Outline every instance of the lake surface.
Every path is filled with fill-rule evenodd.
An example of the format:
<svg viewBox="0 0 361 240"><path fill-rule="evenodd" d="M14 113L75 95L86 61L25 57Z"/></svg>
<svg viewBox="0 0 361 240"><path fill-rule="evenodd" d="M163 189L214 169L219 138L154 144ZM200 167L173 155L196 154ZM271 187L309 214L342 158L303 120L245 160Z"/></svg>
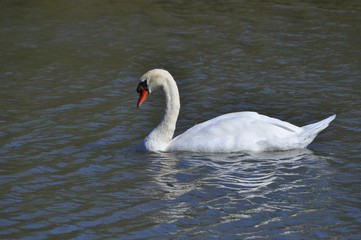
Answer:
<svg viewBox="0 0 361 240"><path fill-rule="evenodd" d="M6 1L0 1L0 239L361 239L361 1L94 1ZM302 126L336 114L338 118L305 150L253 154L149 153L138 150L139 143L157 124L162 114L164 101L161 93L154 93L140 109L136 109L138 78L151 68L166 68L178 82L182 104L176 135L194 125L227 112L254 111Z"/></svg>

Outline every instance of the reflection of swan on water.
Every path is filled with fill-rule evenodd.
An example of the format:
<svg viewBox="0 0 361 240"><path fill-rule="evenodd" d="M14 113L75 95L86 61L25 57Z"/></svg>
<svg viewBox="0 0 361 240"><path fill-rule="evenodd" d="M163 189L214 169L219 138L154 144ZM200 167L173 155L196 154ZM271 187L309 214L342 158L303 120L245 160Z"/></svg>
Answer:
<svg viewBox="0 0 361 240"><path fill-rule="evenodd" d="M305 149L288 151L255 153L249 154L214 154L184 153L180 154L174 153L164 153L154 154L152 158L152 174L155 178L158 185L168 191L173 195L182 195L195 189L200 189L206 186L221 189L230 189L239 192L255 192L274 183L278 179L293 175L295 177L302 178L303 171L307 171L310 165L314 167L322 163L320 157L313 155L312 151ZM288 184L292 186L292 180Z"/></svg>
<svg viewBox="0 0 361 240"><path fill-rule="evenodd" d="M155 69L148 72L141 77L137 90L140 94L137 106L140 107L151 92L159 88L163 90L165 94L166 102L165 114L161 122L144 140L144 146L146 150L157 152L173 152L180 151L203 152L231 152L252 151L256 152L281 150L298 149L307 147L317 135L321 131L326 128L335 117L335 115L316 123L301 127L296 126L286 122L259 114L255 112L241 112L225 114L195 126L175 138L173 136L180 107L179 92L175 81L171 75L167 71L159 69Z"/></svg>
<svg viewBox="0 0 361 240"><path fill-rule="evenodd" d="M201 232L218 231L224 233L224 229L231 231L239 226L253 227L259 232L265 227L273 228L279 226L278 223L290 220L304 219L308 223L307 214L314 211L310 206L324 206L333 201L327 194L330 189L328 185L332 177L323 157L315 156L308 150L255 154L216 154L184 153L146 153L149 164L147 168L148 180L145 194L152 194L152 201L145 208L154 211L151 219L157 221L156 231L164 233L164 229L180 229L191 232L195 228ZM239 231L235 231L238 237Z"/></svg>

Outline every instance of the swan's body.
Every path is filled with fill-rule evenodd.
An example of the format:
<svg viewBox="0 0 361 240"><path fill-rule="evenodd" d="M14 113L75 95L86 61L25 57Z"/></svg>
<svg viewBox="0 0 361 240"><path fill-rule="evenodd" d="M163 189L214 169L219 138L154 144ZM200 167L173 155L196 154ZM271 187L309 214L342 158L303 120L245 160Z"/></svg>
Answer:
<svg viewBox="0 0 361 240"><path fill-rule="evenodd" d="M148 72L141 77L137 90L140 94L137 106L141 105L152 91L158 88L162 88L165 94L166 100L165 114L161 122L145 139L143 143L146 150L155 152L170 151L214 152L230 152L253 151L257 152L279 150L285 150L301 148L305 148L310 144L320 131L326 128L335 117L335 115L316 123L302 127L298 127L289 123L253 112L239 112L222 115L192 127L182 134L172 139L175 129L180 107L179 94L176 83L172 76L167 71L159 69L155 69Z"/></svg>

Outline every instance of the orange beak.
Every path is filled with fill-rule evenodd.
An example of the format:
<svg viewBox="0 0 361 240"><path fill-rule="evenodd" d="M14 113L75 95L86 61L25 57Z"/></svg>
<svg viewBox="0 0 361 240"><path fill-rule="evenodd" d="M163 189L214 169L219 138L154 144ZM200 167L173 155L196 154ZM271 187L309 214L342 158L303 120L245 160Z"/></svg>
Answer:
<svg viewBox="0 0 361 240"><path fill-rule="evenodd" d="M137 104L137 108L139 108L146 100L149 94L149 91L145 89L141 88L140 89L139 93L139 98Z"/></svg>

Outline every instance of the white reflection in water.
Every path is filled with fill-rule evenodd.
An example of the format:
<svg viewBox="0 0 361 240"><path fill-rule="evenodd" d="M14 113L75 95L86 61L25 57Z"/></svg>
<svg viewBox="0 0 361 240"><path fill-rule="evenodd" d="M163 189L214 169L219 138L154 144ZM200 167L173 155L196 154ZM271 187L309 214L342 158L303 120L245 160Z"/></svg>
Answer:
<svg viewBox="0 0 361 240"><path fill-rule="evenodd" d="M331 197L329 184L331 174L324 157L317 156L308 150L297 150L293 151L261 153L255 154L210 154L174 153L150 154L149 176L154 180L150 184L158 195L153 197L159 200L157 213L148 213L150 218L157 223L156 231L162 231L169 227L169 223L183 233L201 232L210 230L221 233L226 231L230 234L240 235L238 227L250 227L259 229L250 230L246 234L261 230L268 231L278 226L282 226L288 221L295 221L299 226L316 220L307 218L317 216L324 217L319 210L332 205L333 201ZM199 227L195 231L194 225ZM233 225L232 231L228 228Z"/></svg>
<svg viewBox="0 0 361 240"><path fill-rule="evenodd" d="M154 154L152 160L152 173L156 183L158 184L160 188L171 193L172 197L178 197L194 190L201 191L210 188L227 190L232 192L236 191L241 196L248 198L247 194L257 195L260 197L265 197L274 190L284 190L294 188L306 187L305 183L308 179L319 178L326 173L322 169L324 162L321 157L316 156L309 150L299 150L279 152L271 152L252 154L203 154L181 153L170 153Z"/></svg>

